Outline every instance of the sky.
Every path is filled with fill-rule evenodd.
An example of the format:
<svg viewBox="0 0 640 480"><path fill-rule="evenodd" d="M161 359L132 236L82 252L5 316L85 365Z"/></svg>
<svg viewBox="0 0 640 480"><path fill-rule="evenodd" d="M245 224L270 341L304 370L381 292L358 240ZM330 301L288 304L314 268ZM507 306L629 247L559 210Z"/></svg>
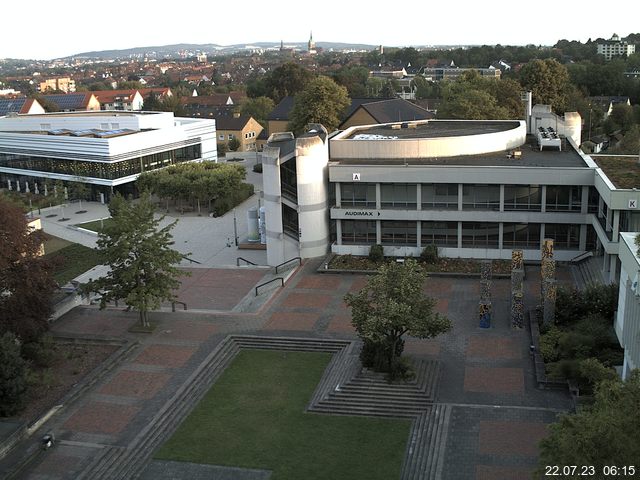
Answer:
<svg viewBox="0 0 640 480"><path fill-rule="evenodd" d="M560 39L585 41L589 38L610 38L614 32L623 37L631 33L640 33L637 0L623 0L616 2L615 14L605 14L602 2L593 0L571 0L530 2L486 0L420 2L350 1L325 0L321 2L246 0L232 8L230 3L211 0L192 0L188 2L144 2L116 0L75 4L66 8L44 0L30 0L29 10L12 14L13 21L4 22L0 31L0 58L52 59L89 51L119 49L180 43L249 44L257 42L307 42L311 30L316 42L342 42L403 47L413 45L527 45L553 45Z"/></svg>

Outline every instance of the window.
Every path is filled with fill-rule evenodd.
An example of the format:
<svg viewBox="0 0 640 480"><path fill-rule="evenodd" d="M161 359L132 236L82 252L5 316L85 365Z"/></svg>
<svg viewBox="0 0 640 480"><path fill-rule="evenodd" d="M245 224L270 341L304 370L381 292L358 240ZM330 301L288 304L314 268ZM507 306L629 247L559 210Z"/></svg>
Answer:
<svg viewBox="0 0 640 480"><path fill-rule="evenodd" d="M381 204L382 208L409 209L416 209L417 188L416 184L405 184L399 183L397 184L381 184Z"/></svg>
<svg viewBox="0 0 640 480"><path fill-rule="evenodd" d="M545 238L550 238L554 239L554 248L559 249L573 249L577 250L579 247L579 240L580 226L578 225L564 224L545 224Z"/></svg>
<svg viewBox="0 0 640 480"><path fill-rule="evenodd" d="M468 210L472 209L489 210L499 210L500 200L500 187L497 185L463 185L463 209Z"/></svg>
<svg viewBox="0 0 640 480"><path fill-rule="evenodd" d="M224 141L225 137L224 134L221 134L218 136L219 140Z"/></svg>
<svg viewBox="0 0 640 480"><path fill-rule="evenodd" d="M421 225L421 244L423 247L428 245L433 244L439 247L457 247L458 243L458 222L441 222L423 221Z"/></svg>
<svg viewBox="0 0 640 480"><path fill-rule="evenodd" d="M504 190L504 211L541 211L541 189L539 185L505 185Z"/></svg>
<svg viewBox="0 0 640 480"><path fill-rule="evenodd" d="M228 134L228 140L232 140L234 137L234 135L232 134Z"/></svg>
<svg viewBox="0 0 640 480"><path fill-rule="evenodd" d="M462 227L462 246L469 248L498 248L499 244L499 223L463 222Z"/></svg>
<svg viewBox="0 0 640 480"><path fill-rule="evenodd" d="M575 211L579 212L581 209L582 186L554 186L550 185L546 187L546 211Z"/></svg>
<svg viewBox="0 0 640 480"><path fill-rule="evenodd" d="M355 207L374 208L376 207L376 184L370 183L340 183L341 193L341 208Z"/></svg>
<svg viewBox="0 0 640 480"><path fill-rule="evenodd" d="M417 246L417 226L415 221L381 221L381 225L382 245L394 245Z"/></svg>
<svg viewBox="0 0 640 480"><path fill-rule="evenodd" d="M342 244L376 244L376 221L347 220L341 220L342 230Z"/></svg>
<svg viewBox="0 0 640 480"><path fill-rule="evenodd" d="M507 249L522 248L540 248L540 224L525 224L503 223L503 248Z"/></svg>
<svg viewBox="0 0 640 480"><path fill-rule="evenodd" d="M449 209L458 210L458 184L423 184L421 188L421 200L423 209Z"/></svg>

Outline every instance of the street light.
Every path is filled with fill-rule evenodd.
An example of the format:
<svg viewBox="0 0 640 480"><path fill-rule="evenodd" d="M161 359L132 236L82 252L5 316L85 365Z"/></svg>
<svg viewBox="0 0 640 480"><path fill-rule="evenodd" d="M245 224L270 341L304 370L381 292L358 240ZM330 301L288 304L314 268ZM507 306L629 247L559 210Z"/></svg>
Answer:
<svg viewBox="0 0 640 480"><path fill-rule="evenodd" d="M238 240L237 225L236 210L234 207L233 211L233 215L234 231L235 245L237 248L238 244Z"/></svg>

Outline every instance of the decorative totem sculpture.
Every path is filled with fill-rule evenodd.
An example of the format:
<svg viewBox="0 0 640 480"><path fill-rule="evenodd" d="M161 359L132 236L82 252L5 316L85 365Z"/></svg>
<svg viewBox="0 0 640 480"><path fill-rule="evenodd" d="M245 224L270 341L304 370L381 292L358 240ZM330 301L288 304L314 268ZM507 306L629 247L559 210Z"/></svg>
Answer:
<svg viewBox="0 0 640 480"><path fill-rule="evenodd" d="M511 278L511 327L519 329L523 328L524 316L523 295L524 291L523 284L524 278L523 255L523 250L513 250L512 253Z"/></svg>

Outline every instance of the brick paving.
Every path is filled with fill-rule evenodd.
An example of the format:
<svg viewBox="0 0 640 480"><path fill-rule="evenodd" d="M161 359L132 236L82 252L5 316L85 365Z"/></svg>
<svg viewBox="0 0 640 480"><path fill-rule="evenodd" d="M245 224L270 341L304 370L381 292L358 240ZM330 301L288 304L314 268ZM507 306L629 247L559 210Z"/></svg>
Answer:
<svg viewBox="0 0 640 480"><path fill-rule="evenodd" d="M92 308L77 308L55 323L52 328L56 333L121 337L141 343L136 350L78 401L53 418L45 427L56 431L58 437L78 441L78 445L62 445L48 452L30 467L34 477L48 480L75 479L79 465L88 463L96 453L94 444L127 446L229 332L249 332L285 336L355 337L349 311L342 299L345 294L362 289L368 277L364 275L315 274L320 260L307 262L283 289L276 290L273 298L258 314L235 314L230 311L263 277L265 270L235 269L193 269L194 275L186 280L181 290L181 299L188 298L189 307L203 312L154 312L152 318L160 323L152 335L128 333L127 329L137 321L136 313L113 308L103 311ZM437 299L436 310L448 316L453 321L453 331L436 339L424 340L406 337L405 354L439 360L443 377L435 401L453 406L444 450L442 480L495 479L529 478L536 465L537 441L545 435L547 425L556 418L557 413L571 407L566 393L536 390L528 348L529 340L527 331L511 331L509 324L508 280L495 279L493 285L493 316L491 329L478 329L479 278L429 277L424 290ZM525 306L534 306L539 292L539 267L527 268ZM68 470L45 468L58 457L69 466ZM571 278L559 266L559 279Z"/></svg>
<svg viewBox="0 0 640 480"><path fill-rule="evenodd" d="M465 368L464 389L467 392L480 392L510 394L524 394L524 374L521 368L480 367L473 367L469 366Z"/></svg>

